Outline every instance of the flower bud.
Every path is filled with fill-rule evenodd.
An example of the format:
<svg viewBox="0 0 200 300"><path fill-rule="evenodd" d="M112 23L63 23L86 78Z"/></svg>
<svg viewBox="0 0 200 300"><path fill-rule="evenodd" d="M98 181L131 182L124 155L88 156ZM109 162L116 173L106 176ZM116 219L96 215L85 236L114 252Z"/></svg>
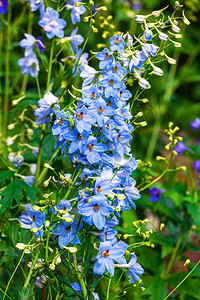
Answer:
<svg viewBox="0 0 200 300"><path fill-rule="evenodd" d="M190 263L190 259L187 259L185 262L184 267L188 265Z"/></svg>
<svg viewBox="0 0 200 300"><path fill-rule="evenodd" d="M35 205L31 207L33 208L32 209L35 211L40 211L41 209L42 208L36 205Z"/></svg>
<svg viewBox="0 0 200 300"><path fill-rule="evenodd" d="M45 182L44 180L43 186L46 187L48 186L50 181L52 177L51 175Z"/></svg>
<svg viewBox="0 0 200 300"><path fill-rule="evenodd" d="M165 225L166 224L162 223L160 225L160 231L162 231Z"/></svg>
<svg viewBox="0 0 200 300"><path fill-rule="evenodd" d="M135 22L141 24L143 23L147 16L145 15L136 15L135 18Z"/></svg>
<svg viewBox="0 0 200 300"><path fill-rule="evenodd" d="M16 248L20 250L24 250L24 253L29 254L31 253L29 249L27 248L28 249L24 249L28 246L26 244L22 243L17 243L16 246Z"/></svg>
<svg viewBox="0 0 200 300"><path fill-rule="evenodd" d="M190 21L186 18L184 11L184 9L182 12L183 16L183 20L184 24L189 25L190 25Z"/></svg>
<svg viewBox="0 0 200 300"><path fill-rule="evenodd" d="M49 165L48 163L44 163L44 167L50 169L54 171L54 168Z"/></svg>

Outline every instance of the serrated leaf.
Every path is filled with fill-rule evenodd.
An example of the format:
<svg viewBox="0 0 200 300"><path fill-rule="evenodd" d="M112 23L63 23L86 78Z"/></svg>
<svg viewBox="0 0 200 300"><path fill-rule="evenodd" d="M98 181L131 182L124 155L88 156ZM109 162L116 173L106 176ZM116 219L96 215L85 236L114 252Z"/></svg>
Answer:
<svg viewBox="0 0 200 300"><path fill-rule="evenodd" d="M28 185L23 181L22 181L17 178L15 178L7 187L0 192L0 196L3 197L0 199L0 203L2 204L0 208L0 217L6 210L6 209L12 206L13 201L16 201L19 206L22 195L21 194L23 190L27 192L28 197L30 197L34 204L36 197L35 192L38 190Z"/></svg>
<svg viewBox="0 0 200 300"><path fill-rule="evenodd" d="M8 261L19 258L19 254L16 253L15 249L11 248L8 248L4 253L4 254L1 260L0 261L0 265L6 262L10 262Z"/></svg>
<svg viewBox="0 0 200 300"><path fill-rule="evenodd" d="M6 179L14 176L14 172L10 170L4 170L6 171L1 171L0 174L0 183L4 181Z"/></svg>
<svg viewBox="0 0 200 300"><path fill-rule="evenodd" d="M20 300L35 300L35 299L31 285L26 291L19 292Z"/></svg>

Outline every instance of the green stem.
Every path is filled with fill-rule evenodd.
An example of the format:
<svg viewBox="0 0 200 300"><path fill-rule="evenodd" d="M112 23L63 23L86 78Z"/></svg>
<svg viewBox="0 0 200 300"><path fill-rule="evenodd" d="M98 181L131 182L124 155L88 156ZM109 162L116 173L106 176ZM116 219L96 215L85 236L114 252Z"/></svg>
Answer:
<svg viewBox="0 0 200 300"><path fill-rule="evenodd" d="M39 97L41 100L41 91L39 81L38 76L36 76L36 81L38 92Z"/></svg>
<svg viewBox="0 0 200 300"><path fill-rule="evenodd" d="M42 157L43 144L44 138L43 127L45 126L42 126L42 130L40 138L39 153L38 152L37 163L36 173L35 180L35 187L38 187L39 184L38 180L40 172L40 169Z"/></svg>
<svg viewBox="0 0 200 300"><path fill-rule="evenodd" d="M174 249L173 250L172 254L169 261L168 266L165 273L164 277L165 279L171 270L173 266L176 259L177 254L180 247L183 235L183 232L181 232L178 239L177 243Z"/></svg>
<svg viewBox="0 0 200 300"><path fill-rule="evenodd" d="M52 66L53 57L54 49L54 39L53 37L51 48L49 62L49 66L47 78L47 83L46 87L48 90L50 83L51 76Z"/></svg>
<svg viewBox="0 0 200 300"><path fill-rule="evenodd" d="M11 38L11 1L8 1L8 6L7 25L7 45L5 61L5 90L4 109L4 114L3 127L4 137L6 137L7 123L8 115L8 111L9 93L9 84L10 76L9 78L10 68L10 56Z"/></svg>
<svg viewBox="0 0 200 300"><path fill-rule="evenodd" d="M7 295L6 295L11 282L17 270L20 265L22 260L25 253L25 249L26 250L25 248L18 263L14 271L11 276L9 281L6 287L6 289L4 293L4 296L2 300L4 300ZM27 246L30 245L34 237L30 240L30 241Z"/></svg>
<svg viewBox="0 0 200 300"><path fill-rule="evenodd" d="M170 294L168 294L168 296L164 298L164 300L168 299L174 292L175 291L176 291L183 282L189 277L199 264L200 262L200 260L199 260L192 270L188 273L184 279L180 282Z"/></svg>
<svg viewBox="0 0 200 300"><path fill-rule="evenodd" d="M46 175L48 171L48 169L46 168L44 168L40 175L38 179L38 185L42 184L41 183L44 179L44 178ZM51 165L55 157L56 157L60 150L58 148L54 153L50 160L48 162L49 165Z"/></svg>
<svg viewBox="0 0 200 300"><path fill-rule="evenodd" d="M106 300L109 300L110 288L112 278L110 276L107 289Z"/></svg>
<svg viewBox="0 0 200 300"><path fill-rule="evenodd" d="M148 188L159 180L165 175L169 168L169 166L173 157L173 154L171 154L171 156L169 160L168 164L166 168L161 174L161 175L156 178L151 182L145 186L143 188L139 189L139 193L140 192Z"/></svg>
<svg viewBox="0 0 200 300"><path fill-rule="evenodd" d="M77 174L69 188L67 192L64 197L65 200L68 196L70 192L76 181L76 180L80 174L82 170L80 169Z"/></svg>
<svg viewBox="0 0 200 300"><path fill-rule="evenodd" d="M27 277L23 287L23 291L25 291L28 285L31 278L32 273L34 269L36 263L40 253L40 250L38 250L35 257L33 261Z"/></svg>
<svg viewBox="0 0 200 300"><path fill-rule="evenodd" d="M78 278L80 283L82 287L83 297L84 295L84 300L88 300L88 296L86 286L84 281L83 276L80 272L78 268L76 257L76 253L73 253L74 262L75 270L76 268Z"/></svg>

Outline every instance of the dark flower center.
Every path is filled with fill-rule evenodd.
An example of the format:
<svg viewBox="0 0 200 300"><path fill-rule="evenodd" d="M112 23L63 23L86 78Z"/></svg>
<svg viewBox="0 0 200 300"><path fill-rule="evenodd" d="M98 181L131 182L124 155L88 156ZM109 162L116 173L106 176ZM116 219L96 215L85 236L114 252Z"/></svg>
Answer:
<svg viewBox="0 0 200 300"><path fill-rule="evenodd" d="M121 39L117 38L114 40L115 44L120 44L120 40Z"/></svg>
<svg viewBox="0 0 200 300"><path fill-rule="evenodd" d="M100 209L99 205L96 203L94 206L94 210L97 211Z"/></svg>
<svg viewBox="0 0 200 300"><path fill-rule="evenodd" d="M110 54L108 53L106 53L105 58L109 59L110 58Z"/></svg>
<svg viewBox="0 0 200 300"><path fill-rule="evenodd" d="M90 96L91 98L96 99L97 97L95 93L93 92Z"/></svg>
<svg viewBox="0 0 200 300"><path fill-rule="evenodd" d="M106 124L106 126L105 126L108 131L110 129L109 124L110 123Z"/></svg>
<svg viewBox="0 0 200 300"><path fill-rule="evenodd" d="M73 228L70 226L69 226L65 228L67 229L65 230L69 231Z"/></svg>
<svg viewBox="0 0 200 300"><path fill-rule="evenodd" d="M114 85L114 80L112 79L108 81L110 82L109 83L110 85Z"/></svg>
<svg viewBox="0 0 200 300"><path fill-rule="evenodd" d="M102 107L99 107L98 111L99 113L103 113L103 111Z"/></svg>
<svg viewBox="0 0 200 300"><path fill-rule="evenodd" d="M35 214L32 218L33 222L37 221L36 220Z"/></svg>
<svg viewBox="0 0 200 300"><path fill-rule="evenodd" d="M109 255L109 250L105 250L107 251L103 251L102 254L103 257L108 257Z"/></svg>
<svg viewBox="0 0 200 300"><path fill-rule="evenodd" d="M122 91L120 91L120 98L122 95Z"/></svg>
<svg viewBox="0 0 200 300"><path fill-rule="evenodd" d="M109 100L107 104L107 106L111 106L110 107L112 106L112 102Z"/></svg>
<svg viewBox="0 0 200 300"><path fill-rule="evenodd" d="M121 137L120 133L117 137L117 140L120 141Z"/></svg>
<svg viewBox="0 0 200 300"><path fill-rule="evenodd" d="M60 120L59 123L59 125L63 125L64 124L63 120Z"/></svg>
<svg viewBox="0 0 200 300"><path fill-rule="evenodd" d="M77 117L80 119L84 117L83 114L83 112L81 112L77 114Z"/></svg>
<svg viewBox="0 0 200 300"><path fill-rule="evenodd" d="M100 192L102 191L100 186L97 187L97 192L101 193Z"/></svg>
<svg viewBox="0 0 200 300"><path fill-rule="evenodd" d="M94 149L94 145L93 144L89 144L88 147L91 151L92 150Z"/></svg>
<svg viewBox="0 0 200 300"><path fill-rule="evenodd" d="M79 132L77 135L77 140L82 140L83 138L83 137Z"/></svg>
<svg viewBox="0 0 200 300"><path fill-rule="evenodd" d="M114 66L113 68L113 72L117 72L119 70L117 66Z"/></svg>

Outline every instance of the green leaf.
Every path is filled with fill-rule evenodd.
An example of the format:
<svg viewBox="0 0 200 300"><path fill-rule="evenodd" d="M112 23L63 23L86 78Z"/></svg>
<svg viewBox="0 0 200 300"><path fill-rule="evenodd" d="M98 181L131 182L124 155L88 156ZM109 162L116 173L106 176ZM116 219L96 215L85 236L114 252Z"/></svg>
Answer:
<svg viewBox="0 0 200 300"><path fill-rule="evenodd" d="M0 261L0 265L6 262L9 262L11 260L16 259L20 257L19 254L16 253L15 249L11 248L8 248L4 253L4 254L1 260Z"/></svg>
<svg viewBox="0 0 200 300"><path fill-rule="evenodd" d="M31 285L26 291L19 292L20 300L35 300L35 299Z"/></svg>
<svg viewBox="0 0 200 300"><path fill-rule="evenodd" d="M28 99L30 100L23 100L16 105L14 109L11 110L10 122L12 122L15 117L23 112L24 109L31 104L36 104L36 100L32 100Z"/></svg>
<svg viewBox="0 0 200 300"><path fill-rule="evenodd" d="M6 171L1 171L0 174L0 183L4 181L6 179L14 176L14 172L10 170L4 170Z"/></svg>
<svg viewBox="0 0 200 300"><path fill-rule="evenodd" d="M59 62L60 68L60 69L57 75L54 80L54 83L52 87L52 92L55 93L60 87L63 80L63 77L65 72L64 68L65 70L65 66L63 65Z"/></svg>
<svg viewBox="0 0 200 300"><path fill-rule="evenodd" d="M3 197L0 199L0 203L2 204L0 208L0 217L6 210L6 209L11 207L14 200L15 201L16 201L19 206L22 195L21 194L23 190L26 192L27 192L27 196L30 197L34 204L36 197L35 192L38 190L32 187L31 187L24 182L16 178L7 186L7 187L0 192L0 196Z"/></svg>
<svg viewBox="0 0 200 300"><path fill-rule="evenodd" d="M152 281L143 293L143 295L149 295L151 296L150 299L163 300L167 294L166 292L167 286L165 281L159 277L152 277Z"/></svg>

